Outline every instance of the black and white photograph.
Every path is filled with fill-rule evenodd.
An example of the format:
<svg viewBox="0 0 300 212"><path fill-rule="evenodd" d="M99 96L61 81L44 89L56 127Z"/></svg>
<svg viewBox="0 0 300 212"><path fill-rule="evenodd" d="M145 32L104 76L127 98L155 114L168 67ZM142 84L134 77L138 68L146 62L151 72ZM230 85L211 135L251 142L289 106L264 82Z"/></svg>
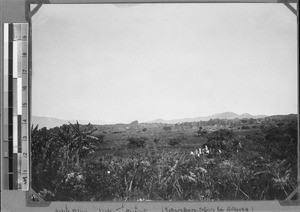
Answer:
<svg viewBox="0 0 300 212"><path fill-rule="evenodd" d="M240 4L234 3L198 4L194 3L184 4L145 3L141 4L44 4L32 18L32 33L31 120L31 188L46 201L121 201L137 202L148 201L229 201L284 200L297 188L298 102L297 39L297 16L282 4L266 4L262 3ZM296 4L290 3L291 7L296 8Z"/></svg>

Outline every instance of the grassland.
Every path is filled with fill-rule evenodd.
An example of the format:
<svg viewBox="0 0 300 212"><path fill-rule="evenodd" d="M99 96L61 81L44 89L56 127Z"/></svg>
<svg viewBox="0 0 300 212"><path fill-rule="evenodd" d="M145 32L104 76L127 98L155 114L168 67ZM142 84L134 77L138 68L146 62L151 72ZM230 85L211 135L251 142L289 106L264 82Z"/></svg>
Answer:
<svg viewBox="0 0 300 212"><path fill-rule="evenodd" d="M257 119L217 119L206 121L171 124L155 123L140 123L136 121L129 124L101 125L89 125L71 124L49 129L32 127L32 154L33 188L44 198L48 200L105 201L191 200L197 201L210 200L264 200L283 199L296 188L297 167L297 118L294 114L290 116L279 116Z"/></svg>

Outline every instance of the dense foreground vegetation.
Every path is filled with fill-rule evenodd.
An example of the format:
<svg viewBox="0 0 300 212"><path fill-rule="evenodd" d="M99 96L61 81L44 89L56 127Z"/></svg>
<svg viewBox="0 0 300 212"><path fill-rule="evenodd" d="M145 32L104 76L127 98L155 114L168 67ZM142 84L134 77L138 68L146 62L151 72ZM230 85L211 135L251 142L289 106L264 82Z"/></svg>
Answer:
<svg viewBox="0 0 300 212"><path fill-rule="evenodd" d="M45 199L51 201L57 200L62 201L101 201L116 200L125 201L162 200L264 200L284 199L297 187L297 120L296 116L273 119L234 121L222 120L171 125L159 124L140 124L136 122L126 125L115 125L99 126L71 124L49 129L44 128L32 127L32 187Z"/></svg>

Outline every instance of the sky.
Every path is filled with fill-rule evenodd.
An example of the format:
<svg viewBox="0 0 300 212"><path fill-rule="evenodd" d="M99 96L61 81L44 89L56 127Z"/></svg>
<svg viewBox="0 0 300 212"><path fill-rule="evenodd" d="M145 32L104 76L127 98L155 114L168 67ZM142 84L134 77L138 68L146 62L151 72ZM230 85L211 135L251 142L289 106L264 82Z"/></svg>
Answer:
<svg viewBox="0 0 300 212"><path fill-rule="evenodd" d="M160 118L167 119L192 118L230 111L240 114L247 113L254 115L268 115L298 113L297 108L297 18L284 4L142 4L126 5L98 4L96 5L43 5L32 19L33 47L32 102L33 115L65 119L94 120L103 120L110 123L121 122L127 123L134 120L147 121Z"/></svg>

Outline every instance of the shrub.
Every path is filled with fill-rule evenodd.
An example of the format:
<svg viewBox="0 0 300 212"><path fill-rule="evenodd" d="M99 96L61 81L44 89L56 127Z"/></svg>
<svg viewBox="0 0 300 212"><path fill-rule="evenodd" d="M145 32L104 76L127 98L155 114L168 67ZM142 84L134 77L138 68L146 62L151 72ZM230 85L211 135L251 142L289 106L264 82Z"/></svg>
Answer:
<svg viewBox="0 0 300 212"><path fill-rule="evenodd" d="M207 143L204 143L202 146L204 149L205 145L211 150L211 154L215 154L216 153L220 150L226 150L228 147L228 142L235 137L235 133L234 135L233 131L226 129L221 129L210 133L206 136L207 138Z"/></svg>
<svg viewBox="0 0 300 212"><path fill-rule="evenodd" d="M247 120L246 119L242 119L241 121L243 124L247 123Z"/></svg>
<svg viewBox="0 0 300 212"><path fill-rule="evenodd" d="M198 132L197 130L198 137L202 136L206 136L208 133L208 131L204 129L200 128L202 129L199 128Z"/></svg>
<svg viewBox="0 0 300 212"><path fill-rule="evenodd" d="M167 131L171 131L171 127L169 126L165 126L164 125L163 130Z"/></svg>
<svg viewBox="0 0 300 212"><path fill-rule="evenodd" d="M284 125L284 123L282 122L275 124L279 127L285 126Z"/></svg>
<svg viewBox="0 0 300 212"><path fill-rule="evenodd" d="M154 142L157 143L159 140L159 138L154 138Z"/></svg>
<svg viewBox="0 0 300 212"><path fill-rule="evenodd" d="M145 145L145 141L148 140L147 138L143 137L138 137L140 138L135 137L131 137L129 138L128 139L128 144L127 144L129 148L135 148L144 147Z"/></svg>
<svg viewBox="0 0 300 212"><path fill-rule="evenodd" d="M168 143L170 146L176 146L177 145L182 141L178 138L173 138L169 140Z"/></svg>

